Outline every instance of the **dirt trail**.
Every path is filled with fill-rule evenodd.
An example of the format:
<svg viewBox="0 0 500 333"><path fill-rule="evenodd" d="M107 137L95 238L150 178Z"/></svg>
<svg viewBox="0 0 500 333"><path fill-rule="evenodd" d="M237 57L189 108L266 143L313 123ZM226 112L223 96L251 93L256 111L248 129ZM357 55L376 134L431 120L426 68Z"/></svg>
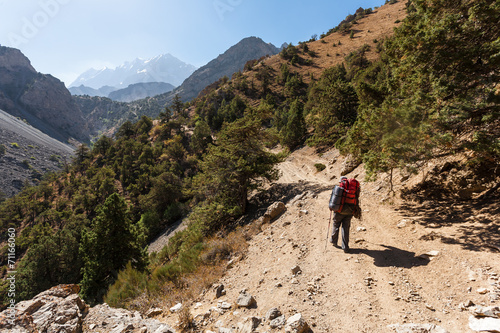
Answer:
<svg viewBox="0 0 500 333"><path fill-rule="evenodd" d="M235 327L247 316L264 317L269 308L278 307L287 318L296 313L302 314L314 332L393 332L386 325L409 323L436 324L452 332L471 332L468 327L469 313L459 309L459 304L470 300L476 304L498 305L498 275L500 268L499 254L494 250L468 250L461 244L440 241L460 236L465 224L439 228L431 224L419 223L421 217L405 215L405 211L385 199L387 194L383 181L367 183L363 181L365 175L362 165L347 176L356 176L362 183L361 205L364 213L362 221L353 218L351 228L351 253L347 254L325 242L330 214L327 206L331 187L337 183L343 158L334 150L318 157L311 148L304 148L292 154L281 166L282 176L279 182L285 184L308 183L310 191L298 205L287 203L287 211L275 221L263 226L263 231L251 239L248 255L235 264L221 281L228 294L215 301L211 292L199 301L203 306L192 311L194 315L205 312L222 300L234 304L241 290L245 289L257 299L256 309L237 309L214 319L223 327ZM431 261L419 257L430 251L440 252ZM322 172L316 171L314 163L323 163L328 167ZM303 272L293 277L291 269L296 264ZM258 332L273 331L266 325L258 328ZM478 288L488 288L487 294L479 294ZM498 225L498 217L493 216L489 221ZM214 324L208 327L217 333ZM472 219L470 223L485 222ZM432 237L438 233L443 237Z"/></svg>

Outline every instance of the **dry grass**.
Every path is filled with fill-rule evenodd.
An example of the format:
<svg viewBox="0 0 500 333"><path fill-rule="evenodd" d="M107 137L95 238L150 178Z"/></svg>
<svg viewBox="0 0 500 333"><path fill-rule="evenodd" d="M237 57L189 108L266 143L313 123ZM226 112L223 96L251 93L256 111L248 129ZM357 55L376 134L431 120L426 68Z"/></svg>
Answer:
<svg viewBox="0 0 500 333"><path fill-rule="evenodd" d="M355 33L352 39L349 33L335 32L321 39L315 41L307 42L309 52L299 54L303 59L311 64L290 66L290 72L300 74L303 79L304 83L309 84L313 78L317 79L321 76L325 69L338 65L344 62L347 55L361 48L365 44L370 46L370 50L366 54L368 60L372 61L378 58L379 54L376 50L377 44L393 34L394 30L406 16L406 1L398 1L397 3L384 5L359 20L353 25L352 29ZM267 58L260 64L255 66L256 70L261 65L269 66L272 77L270 83L269 89L276 93L283 89L280 85L276 83L276 79L279 75L281 65L286 62L279 54L274 56ZM256 78L257 70L244 72L248 82L254 82L258 89L260 86L260 81ZM257 100L248 100L249 105L256 107L259 103L260 95Z"/></svg>
<svg viewBox="0 0 500 333"><path fill-rule="evenodd" d="M148 291L141 294L137 297L128 301L126 307L130 309L145 313L151 308L156 307L169 308L178 303L182 303L189 307L189 303L196 301L202 295L208 291L224 274L227 268L229 260L243 257L248 247L247 240L247 232L240 228L229 233L223 233L208 240L204 249L198 259L198 263L195 269L191 272L183 273L175 282L169 281L162 281L152 278L148 282ZM192 328L186 323L190 322L188 314L184 313L178 321L184 325L187 333Z"/></svg>

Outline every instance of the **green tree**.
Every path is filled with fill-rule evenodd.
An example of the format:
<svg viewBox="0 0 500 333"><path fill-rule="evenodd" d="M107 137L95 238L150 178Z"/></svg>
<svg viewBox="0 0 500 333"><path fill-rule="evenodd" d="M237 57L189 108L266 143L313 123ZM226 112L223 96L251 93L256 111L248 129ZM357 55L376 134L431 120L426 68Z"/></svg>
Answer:
<svg viewBox="0 0 500 333"><path fill-rule="evenodd" d="M174 115L180 116L178 115L183 115L184 105L179 94L176 94L173 99L171 106L172 110L173 108Z"/></svg>
<svg viewBox="0 0 500 333"><path fill-rule="evenodd" d="M31 298L37 294L58 284L78 283L80 279L81 260L78 255L78 246L79 237L77 228L66 228L53 234L51 230L46 234L39 237L31 244L29 249L19 264L18 270L19 272L18 280L20 293L19 300L23 300Z"/></svg>
<svg viewBox="0 0 500 333"><path fill-rule="evenodd" d="M203 154L206 150L209 144L212 143L212 137L211 130L207 122L203 120L196 121L196 123L190 143L191 148L195 153L199 154Z"/></svg>
<svg viewBox="0 0 500 333"><path fill-rule="evenodd" d="M281 129L280 133L281 139L282 144L289 148L289 149L293 149L302 143L305 137L306 133L306 126L303 114L304 106L302 102L298 99L295 99L291 104L287 119L285 126Z"/></svg>
<svg viewBox="0 0 500 333"><path fill-rule="evenodd" d="M101 301L109 285L114 282L118 273L129 261L133 261L136 267L144 264L144 260L143 239L129 219L127 206L123 198L116 193L112 193L97 210L97 217L93 220L90 228L83 231L79 252L83 262L81 288L81 295L91 303Z"/></svg>
<svg viewBox="0 0 500 333"><path fill-rule="evenodd" d="M358 100L355 89L351 82L346 77L347 73L343 64L326 70L318 81L310 89L308 101L305 108L307 113L306 119L307 125L314 127L314 133L307 143L321 147L332 146L339 138L343 136L354 122L357 116Z"/></svg>
<svg viewBox="0 0 500 333"><path fill-rule="evenodd" d="M219 134L215 144L209 146L208 150L200 164L201 172L197 177L195 182L199 192L208 204L215 208L220 220L207 222L213 224L206 227L211 230L219 228L223 215L227 218L239 216L244 213L246 208L248 191L259 187L264 179L269 180L277 180L278 172L274 165L280 160L277 156L267 151L263 144L265 133L262 128L260 120L245 117L225 125Z"/></svg>

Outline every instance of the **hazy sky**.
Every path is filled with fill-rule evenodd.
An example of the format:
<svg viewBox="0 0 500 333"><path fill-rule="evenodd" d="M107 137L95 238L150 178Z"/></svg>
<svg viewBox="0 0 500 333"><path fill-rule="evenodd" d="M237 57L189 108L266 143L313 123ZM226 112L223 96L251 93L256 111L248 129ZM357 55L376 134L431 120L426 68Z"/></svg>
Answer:
<svg viewBox="0 0 500 333"><path fill-rule="evenodd" d="M57 77L68 85L80 74L90 68L115 67L136 58L150 58L167 52L183 61L201 67L245 37L256 36L279 47L285 42L296 44L310 39L313 34L320 35L338 24L349 14L353 14L358 7L371 8L383 5L386 0L301 0L140 0L0 0L0 45L18 48L29 58L37 71Z"/></svg>

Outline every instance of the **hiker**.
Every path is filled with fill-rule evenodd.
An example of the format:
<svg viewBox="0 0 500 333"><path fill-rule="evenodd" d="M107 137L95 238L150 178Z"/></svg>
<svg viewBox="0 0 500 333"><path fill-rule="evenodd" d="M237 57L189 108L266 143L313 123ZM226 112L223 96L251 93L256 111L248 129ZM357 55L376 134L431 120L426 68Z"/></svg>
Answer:
<svg viewBox="0 0 500 333"><path fill-rule="evenodd" d="M330 201L329 209L334 212L333 221L333 227L332 234L329 240L334 246L338 248L337 244L339 235L340 228L342 227L342 243L341 247L345 253L349 253L349 235L351 220L353 216L360 218L361 216L361 210L359 206L359 199L360 187L359 182L355 179L349 179L343 175L340 179L340 184L336 188L341 188L341 199L338 206L334 206L332 203L334 199L335 188L332 193L332 197Z"/></svg>

